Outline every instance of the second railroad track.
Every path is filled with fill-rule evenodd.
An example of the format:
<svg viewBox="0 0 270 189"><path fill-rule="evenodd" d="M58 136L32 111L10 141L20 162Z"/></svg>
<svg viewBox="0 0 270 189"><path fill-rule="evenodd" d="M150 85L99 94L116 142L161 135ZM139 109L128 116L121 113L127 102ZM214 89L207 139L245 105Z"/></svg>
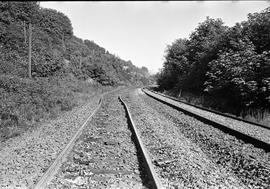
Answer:
<svg viewBox="0 0 270 189"><path fill-rule="evenodd" d="M153 91L146 89L142 90L149 96L159 101L179 110L204 122L210 124L215 127L216 127L225 132L235 136L240 139L257 147L263 149L268 153L270 150L270 127L265 126L242 120L243 119L236 118L232 116L216 112L217 111L212 111L180 101L172 97Z"/></svg>

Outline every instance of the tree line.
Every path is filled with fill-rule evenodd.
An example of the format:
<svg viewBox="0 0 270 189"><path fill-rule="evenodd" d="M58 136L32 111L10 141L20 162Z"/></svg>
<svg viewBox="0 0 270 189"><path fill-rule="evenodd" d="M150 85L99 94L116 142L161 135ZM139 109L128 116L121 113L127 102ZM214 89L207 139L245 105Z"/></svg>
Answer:
<svg viewBox="0 0 270 189"><path fill-rule="evenodd" d="M139 84L147 84L149 75L147 68L139 68L133 65L130 61L126 61L108 52L105 48L101 47L91 40L83 40L73 35L73 29L70 19L62 13L52 9L44 8L40 7L37 2L25 2L0 2L0 74L4 74L15 75L23 78L27 76L28 51L29 45L28 41L29 37L29 26L32 25L32 56L31 58L32 66L31 70L33 78L54 76L57 73L71 73L79 79L84 80L90 78L104 85ZM127 71L124 67L128 67Z"/></svg>
<svg viewBox="0 0 270 189"><path fill-rule="evenodd" d="M270 109L270 6L259 13L249 13L246 20L231 27L225 26L223 21L219 18L215 19L207 17L206 20L199 24L191 34L188 39L176 39L172 44L167 46L163 67L157 75L157 81L160 90L170 90L179 93L182 91L187 91L198 94L221 98L227 101L227 106L233 106L236 110L251 109Z"/></svg>

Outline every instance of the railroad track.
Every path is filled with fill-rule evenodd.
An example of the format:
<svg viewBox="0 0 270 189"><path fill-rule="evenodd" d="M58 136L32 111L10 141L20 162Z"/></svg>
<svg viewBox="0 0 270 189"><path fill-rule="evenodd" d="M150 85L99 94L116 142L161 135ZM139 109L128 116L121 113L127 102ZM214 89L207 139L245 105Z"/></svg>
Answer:
<svg viewBox="0 0 270 189"><path fill-rule="evenodd" d="M221 142L217 140L218 133L213 133L215 136L210 149L214 147L220 147L219 143L224 144L232 144L228 149L224 148L216 150L214 157L219 162L224 160L222 153L226 150L226 156L232 152L229 158L232 162L227 168L234 167L235 173L231 174L230 170L220 168L213 159L209 160L208 153L210 150L206 148L210 140L196 140L203 135L198 132L193 132L192 127L196 130L196 126L208 127L211 131L214 130L210 121L203 121L211 124L204 124L192 117L201 119L195 116L191 117L181 113L173 108L179 106L176 102L171 104L172 108L162 103L170 104L172 102L161 99L162 104L147 96L151 96L159 100L158 94L144 90L148 95L144 95L140 90L132 91L122 90L102 97L93 113L86 120L66 147L45 173L34 187L40 189L45 188L49 189L66 188L84 188L90 186L94 188L188 188L195 188L199 187L204 188L245 188L244 183L246 178L253 178L253 173L249 175L250 170L250 166L257 168L254 172L256 178L246 184L247 187L251 183L260 186L264 186L269 183L269 177L267 172L270 168L267 160L267 155L261 156L263 161L257 157L256 153L246 155L237 153L241 150L231 150L243 143L236 141L231 135L229 138L234 144L227 142L226 136L223 138L224 133L216 129L221 135ZM178 118L184 121L182 123L175 121ZM183 124L185 119L188 119L189 124ZM242 162L248 162L247 166L242 164ZM243 175L239 170L243 168ZM200 136L195 138L195 143L193 136ZM239 177L233 176L237 173ZM160 114L163 110L165 114Z"/></svg>
<svg viewBox="0 0 270 189"><path fill-rule="evenodd" d="M113 91L111 91L109 92L107 92L102 95L97 106L91 114L85 121L82 125L78 130L67 144L65 147L54 161L47 170L38 181L36 185L35 184L34 189L42 189L46 187L46 186L51 180L56 173L58 169L59 169L61 165L65 160L69 152L70 152L74 145L76 140L81 134L83 130L87 124L92 118L99 109L101 106L103 100L103 96L111 92Z"/></svg>
<svg viewBox="0 0 270 189"><path fill-rule="evenodd" d="M121 101L125 108L126 113L128 118L128 121L131 127L133 132L135 135L135 139L139 147L141 153L142 153L145 165L147 168L148 173L150 176L153 182L153 188L159 189L163 189L162 183L161 182L155 170L148 152L143 143L138 130L135 125L133 120L129 109L125 102L119 96L120 101Z"/></svg>
<svg viewBox="0 0 270 189"><path fill-rule="evenodd" d="M93 151L92 149L84 150L87 148L91 148L92 143L98 143L99 140L105 140L103 146L98 146L97 151L101 148L105 149L102 153L111 153L106 149L109 145L116 149L112 151L117 151L122 154L120 147L116 147L121 143L116 140L122 140L126 141L126 138L122 135L116 138L114 134L118 136L120 132L122 133L123 128L120 126L115 130L120 129L120 131L115 131L115 133L110 130L106 133L106 129L113 126L113 122L108 123L109 112L104 112L107 108L102 107L104 104L103 96L100 100L98 105L94 111L87 119L70 141L65 148L59 155L56 160L52 163L50 167L40 179L34 188L36 189L51 188L58 188L59 181L54 181L54 185L50 184L58 173L59 175L59 170L63 168L63 163L67 161L74 163L74 159L79 162L83 164L87 164L89 167L89 162L94 160L86 160L84 156L89 151ZM123 117L126 117L126 122L131 132L132 140L135 144L137 151L133 152L132 156L138 156L138 160L141 167L140 174L136 177L145 177L141 179L145 188L150 188L161 189L163 188L162 184L157 175L152 164L152 161L140 137L139 132L134 123L132 119L131 114L127 105L119 96L118 98L122 105L122 107L125 112ZM96 174L133 174L132 171L117 171L118 167L116 170L99 170L93 169L87 173ZM93 130L88 127L90 120L94 120L100 125L95 126L97 131L95 135ZM72 152L74 155L74 151L76 152L78 151L79 157L74 158L74 156L72 161L69 157ZM79 172L83 171L86 174L88 168L84 166L80 168ZM91 132L96 137L91 137L84 133L88 133ZM114 105L114 108L116 108L119 114L120 111L118 105ZM102 162L102 156L99 156L97 162ZM75 148L82 147L83 145L83 150L80 149L78 150ZM120 157L119 158L118 163L122 161ZM99 132L101 138L97 137ZM86 158L91 158L88 154ZM121 154L119 154L113 154L117 156ZM143 181L143 180L147 178L147 181ZM111 139L107 141L108 137ZM107 136L108 132L110 134ZM102 139L102 134L104 138Z"/></svg>
<svg viewBox="0 0 270 189"><path fill-rule="evenodd" d="M181 111L187 114L200 120L205 123L209 124L225 132L235 136L240 139L247 143L249 143L268 152L270 151L270 127L251 122L225 114L196 106L183 102L175 98L150 90L143 88L142 91L149 96L161 102Z"/></svg>
<svg viewBox="0 0 270 189"><path fill-rule="evenodd" d="M98 106L97 106L93 112L87 119L83 124L78 130L66 146L51 165L45 173L40 179L37 183L34 189L41 189L45 188L48 182L50 182L50 181L56 173L58 169L59 169L61 165L65 160L66 157L73 147L77 138L79 137L86 125L93 116L97 111L100 107L102 103L102 98L100 98Z"/></svg>

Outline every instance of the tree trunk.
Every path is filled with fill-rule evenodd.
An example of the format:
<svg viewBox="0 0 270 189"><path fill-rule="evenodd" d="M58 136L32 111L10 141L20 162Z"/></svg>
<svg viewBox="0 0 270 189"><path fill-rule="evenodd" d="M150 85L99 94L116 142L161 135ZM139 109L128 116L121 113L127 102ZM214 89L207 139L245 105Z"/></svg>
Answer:
<svg viewBox="0 0 270 189"><path fill-rule="evenodd" d="M64 39L64 33L62 36L62 45L64 50L66 50Z"/></svg>
<svg viewBox="0 0 270 189"><path fill-rule="evenodd" d="M81 71L82 64L82 60L80 59L82 59L80 54L79 59L79 63L80 69Z"/></svg>
<svg viewBox="0 0 270 189"><path fill-rule="evenodd" d="M52 50L52 45L51 41L49 37L47 37L48 42L49 50Z"/></svg>
<svg viewBox="0 0 270 189"><path fill-rule="evenodd" d="M182 90L181 89L178 95L178 97L181 97Z"/></svg>
<svg viewBox="0 0 270 189"><path fill-rule="evenodd" d="M26 33L26 26L25 21L23 21L23 26L24 38L24 42L25 46L27 43L27 39L25 38L27 38Z"/></svg>
<svg viewBox="0 0 270 189"><path fill-rule="evenodd" d="M31 72L31 64L32 50L32 42L31 44L32 40L32 26L30 22L29 24L29 52L28 56L29 60L29 63L28 67L29 65L28 71L28 75L31 80L32 75Z"/></svg>

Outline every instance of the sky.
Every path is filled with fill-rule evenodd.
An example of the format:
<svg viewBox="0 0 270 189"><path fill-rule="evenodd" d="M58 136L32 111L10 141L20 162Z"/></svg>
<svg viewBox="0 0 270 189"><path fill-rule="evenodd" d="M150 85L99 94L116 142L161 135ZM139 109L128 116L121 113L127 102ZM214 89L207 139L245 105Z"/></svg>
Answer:
<svg viewBox="0 0 270 189"><path fill-rule="evenodd" d="M63 1L59 2L56 1L52 2L40 2L41 7L55 9L65 14L71 21L73 28L74 35L80 38L92 40L99 45L103 47L111 53L116 55L125 60L131 60L133 64L139 67L145 66L149 69L150 73L155 73L162 68L166 47L179 38L188 38L191 33L197 27L199 23L204 21L208 15L211 18L221 18L226 26L233 26L235 23L247 20L247 14L261 11L270 5L269 1L169 1L151 2L147 1L143 2L135 1L118 2L112 1L95 2L79 1Z"/></svg>

